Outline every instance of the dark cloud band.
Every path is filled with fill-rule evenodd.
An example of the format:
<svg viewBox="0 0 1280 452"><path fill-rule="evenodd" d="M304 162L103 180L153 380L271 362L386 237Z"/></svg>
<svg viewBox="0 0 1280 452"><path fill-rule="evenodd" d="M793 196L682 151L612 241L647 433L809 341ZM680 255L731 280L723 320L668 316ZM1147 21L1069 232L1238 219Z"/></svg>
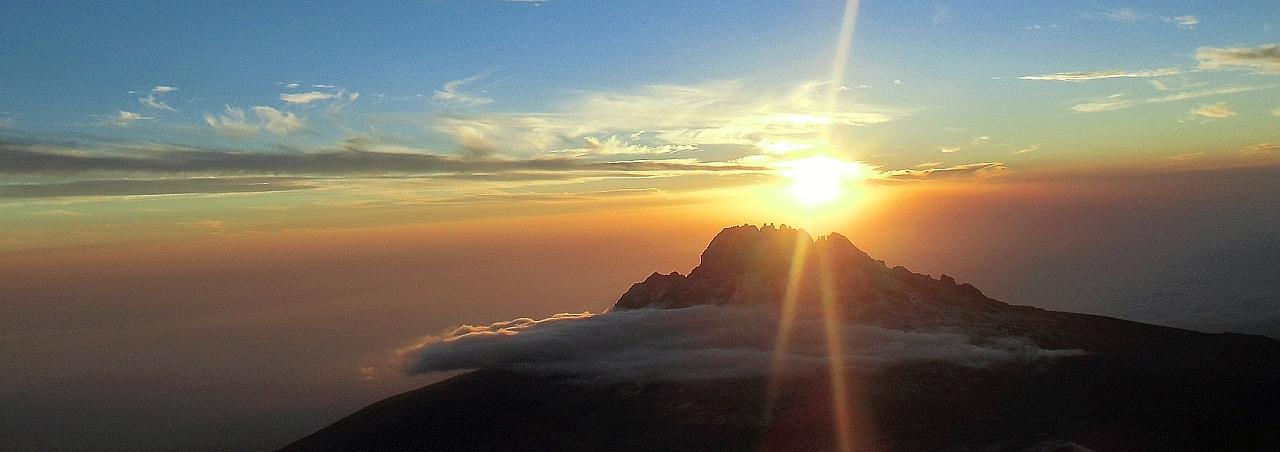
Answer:
<svg viewBox="0 0 1280 452"><path fill-rule="evenodd" d="M431 154L378 152L355 150L329 150L310 152L249 152L179 148L150 148L123 153L107 154L77 149L69 150L53 149L49 147L0 142L0 173L17 174L66 174L96 172L179 174L336 175L403 174L486 174L537 171L559 171L653 172L760 171L762 167L690 161L649 160L612 162L560 157L517 159L484 158L473 159Z"/></svg>

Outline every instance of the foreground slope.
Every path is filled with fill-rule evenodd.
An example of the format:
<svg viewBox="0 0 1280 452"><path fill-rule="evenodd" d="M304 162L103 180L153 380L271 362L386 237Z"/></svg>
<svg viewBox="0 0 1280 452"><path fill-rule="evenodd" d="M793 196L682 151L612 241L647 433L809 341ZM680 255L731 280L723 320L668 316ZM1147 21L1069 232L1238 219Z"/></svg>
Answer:
<svg viewBox="0 0 1280 452"><path fill-rule="evenodd" d="M887 267L836 234L812 240L805 232L786 228L742 226L724 229L709 245L699 266L688 275L655 273L623 294L613 311L686 308L703 305L756 307L779 315L829 315L857 323L905 330L962 331L976 343L1022 337L1041 348L1083 350L1080 354L1049 360L1012 361L975 367L940 361L914 361L839 372L853 416L835 421L831 372L791 371L774 381L764 374L724 378L611 380L556 373L483 369L378 402L287 447L294 450L838 450L837 427L853 431L851 449L874 450L1272 450L1280 441L1280 341L1258 336L1200 333L1109 318L1010 305L988 298L971 285Z"/></svg>

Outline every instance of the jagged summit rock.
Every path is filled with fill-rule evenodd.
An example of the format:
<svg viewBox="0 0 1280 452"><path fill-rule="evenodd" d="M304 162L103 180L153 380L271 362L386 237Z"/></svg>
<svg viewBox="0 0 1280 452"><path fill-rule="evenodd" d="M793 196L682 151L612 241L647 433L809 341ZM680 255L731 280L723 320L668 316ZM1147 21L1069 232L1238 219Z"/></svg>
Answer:
<svg viewBox="0 0 1280 452"><path fill-rule="evenodd" d="M874 323L898 324L912 320L935 323L940 316L961 317L1007 310L1009 305L989 298L972 285L959 283L945 275L937 279L899 267L891 268L857 247L845 236L834 232L814 239L805 230L767 224L762 227L747 225L726 228L716 235L702 254L700 264L686 276L674 272L666 275L655 273L644 281L633 285L615 304L614 310L653 308L667 309L704 305L778 306L785 300L790 289L794 299L803 306L817 306L823 297L834 297L843 315L862 317Z"/></svg>

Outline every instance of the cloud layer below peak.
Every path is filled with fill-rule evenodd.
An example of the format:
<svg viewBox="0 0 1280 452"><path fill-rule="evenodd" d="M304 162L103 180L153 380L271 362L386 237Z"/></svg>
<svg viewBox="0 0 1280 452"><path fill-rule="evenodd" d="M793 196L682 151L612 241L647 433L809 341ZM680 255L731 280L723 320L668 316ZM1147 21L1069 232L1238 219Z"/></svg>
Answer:
<svg viewBox="0 0 1280 452"><path fill-rule="evenodd" d="M675 310L640 310L590 314L562 314L539 320L524 318L478 326L461 326L448 333L430 337L397 353L409 374L483 368L495 368L544 373L581 375L587 378L634 380L666 380L754 376L768 374L775 358L776 313L764 309L712 306L701 306ZM1080 350L1045 350L1022 338L1006 337L974 344L966 334L947 331L910 331L847 323L839 327L839 340L844 344L844 362L852 369L869 369L892 364L929 361L981 368L996 363L1074 356L1085 353ZM789 372L809 372L825 370L829 362L825 332L821 316L802 315L797 318L789 348L779 356Z"/></svg>

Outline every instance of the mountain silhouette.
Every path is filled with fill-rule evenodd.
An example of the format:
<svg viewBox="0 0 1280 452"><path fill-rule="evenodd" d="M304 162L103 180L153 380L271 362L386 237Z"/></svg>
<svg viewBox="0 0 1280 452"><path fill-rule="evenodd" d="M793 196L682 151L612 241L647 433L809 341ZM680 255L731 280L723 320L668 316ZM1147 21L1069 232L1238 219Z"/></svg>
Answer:
<svg viewBox="0 0 1280 452"><path fill-rule="evenodd" d="M678 308L699 305L779 305L785 301L788 288L794 286L795 298L804 305L816 305L824 295L834 298L843 315L886 323L906 315L962 316L1000 311L1009 305L988 298L972 285L960 284L945 275L936 280L927 276L913 273L902 267L890 268L856 247L844 236L834 233L814 240L803 230L767 225L762 228L745 225L723 229L711 242L702 255L700 264L687 276L674 273L664 275L656 273L627 291L615 305L614 310L646 308ZM914 322L928 321L917 317Z"/></svg>
<svg viewBox="0 0 1280 452"><path fill-rule="evenodd" d="M1005 450L1273 450L1280 445L1280 341L1260 336L1227 333L1209 334L1097 316L1053 311L1001 302L945 275L935 278L875 260L838 233L812 239L806 231L785 227L727 227L713 239L689 275L655 273L627 290L610 311L596 318L656 312L697 315L717 309L743 309L773 318L810 318L882 332L968 338L967 348L991 354L1012 342L1035 358L1005 359L1002 354L980 364L916 354L896 341L879 344L876 366L829 367L827 372L786 371L763 374L701 374L696 378L595 378L588 370L556 369L496 364L379 401L284 448L287 450ZM926 342L932 348L957 348L956 342ZM757 334L773 339L776 331L762 330ZM533 347L515 355L545 353Z"/></svg>

